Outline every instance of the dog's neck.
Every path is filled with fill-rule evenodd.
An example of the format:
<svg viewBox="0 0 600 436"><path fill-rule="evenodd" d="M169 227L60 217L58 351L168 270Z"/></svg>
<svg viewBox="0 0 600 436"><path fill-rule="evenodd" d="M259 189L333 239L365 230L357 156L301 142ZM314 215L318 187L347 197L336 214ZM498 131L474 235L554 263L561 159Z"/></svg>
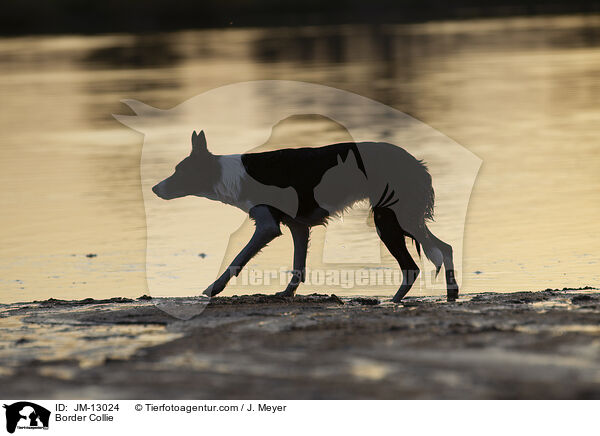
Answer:
<svg viewBox="0 0 600 436"><path fill-rule="evenodd" d="M206 195L207 198L240 208L245 211L245 201L239 197L242 190L242 186L247 174L239 154L232 155L221 155L215 156L217 162L220 168L220 178L216 180L213 186L212 192Z"/></svg>

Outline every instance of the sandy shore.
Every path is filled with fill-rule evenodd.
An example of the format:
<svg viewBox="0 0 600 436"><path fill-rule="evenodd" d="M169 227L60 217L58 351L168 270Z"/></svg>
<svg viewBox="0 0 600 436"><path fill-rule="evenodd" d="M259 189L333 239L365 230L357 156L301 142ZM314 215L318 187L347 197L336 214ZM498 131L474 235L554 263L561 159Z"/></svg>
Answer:
<svg viewBox="0 0 600 436"><path fill-rule="evenodd" d="M388 299L346 298L324 295L299 296L292 300L260 295L240 297L214 298L201 314L188 320L177 319L157 308L156 303L184 306L190 301L183 299L123 299L37 302L0 305L0 387L4 398L191 399L294 399L517 398L600 398L600 293L592 289L564 290L502 294L466 294L455 304L438 297L407 298L403 305L392 304Z"/></svg>

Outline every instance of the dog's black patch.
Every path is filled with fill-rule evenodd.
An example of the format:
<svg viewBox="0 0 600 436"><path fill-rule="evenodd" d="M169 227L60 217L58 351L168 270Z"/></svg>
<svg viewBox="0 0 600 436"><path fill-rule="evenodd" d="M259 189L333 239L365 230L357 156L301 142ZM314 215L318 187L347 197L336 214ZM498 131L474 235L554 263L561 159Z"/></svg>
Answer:
<svg viewBox="0 0 600 436"><path fill-rule="evenodd" d="M314 188L318 185L326 171L337 165L339 155L345 160L349 153L353 152L360 170L366 175L365 168L356 144L352 142L334 144L317 148L282 149L273 151L243 154L241 158L246 172L253 178L262 184L276 186L282 188L291 187L295 189L298 195L299 208L296 219L311 225L322 224L328 218L328 212L321 208L314 197ZM242 197L249 194L242 190Z"/></svg>

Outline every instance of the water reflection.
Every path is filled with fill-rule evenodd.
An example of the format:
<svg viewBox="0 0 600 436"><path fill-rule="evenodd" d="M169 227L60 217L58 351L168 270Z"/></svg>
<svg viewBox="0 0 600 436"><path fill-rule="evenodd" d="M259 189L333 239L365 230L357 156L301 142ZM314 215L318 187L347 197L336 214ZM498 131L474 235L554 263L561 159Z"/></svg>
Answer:
<svg viewBox="0 0 600 436"><path fill-rule="evenodd" d="M177 52L174 46L178 41L173 35L137 35L130 38L123 38L119 44L95 48L87 53L82 59L82 63L85 67L93 69L106 68L122 69L129 68L144 68L165 67L174 68L182 59L181 54Z"/></svg>
<svg viewBox="0 0 600 436"><path fill-rule="evenodd" d="M511 290L600 284L598 248L600 235L596 217L600 212L600 189L598 131L600 84L599 17L589 17L522 18L396 26L347 26L282 29L207 30L141 36L121 35L12 38L0 40L0 94L2 98L0 166L1 198L5 212L0 218L3 245L0 249L0 301L82 297L135 296L144 293L145 220L139 181L140 135L119 125L109 114L126 112L118 100L131 97L166 110L203 91L234 82L259 79L282 79L314 82L346 89L389 104L424 121L458 141L485 160L471 200L465 237L464 290ZM315 124L308 120L300 130L304 136ZM87 252L99 253L96 259L84 258Z"/></svg>

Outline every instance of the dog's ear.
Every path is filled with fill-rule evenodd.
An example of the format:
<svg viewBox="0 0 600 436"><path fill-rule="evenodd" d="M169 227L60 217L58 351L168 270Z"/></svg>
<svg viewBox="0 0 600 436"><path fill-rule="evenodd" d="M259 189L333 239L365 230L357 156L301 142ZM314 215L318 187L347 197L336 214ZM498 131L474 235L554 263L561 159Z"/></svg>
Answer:
<svg viewBox="0 0 600 436"><path fill-rule="evenodd" d="M344 161L341 156L341 155L338 154L337 157L337 164L339 165L341 165L345 162Z"/></svg>
<svg viewBox="0 0 600 436"><path fill-rule="evenodd" d="M347 156L345 162L346 165L350 165L353 168L358 168L358 164L355 156L353 152L349 151Z"/></svg>
<svg viewBox="0 0 600 436"><path fill-rule="evenodd" d="M192 154L204 154L208 152L206 139L203 129L198 135L194 130L191 140L192 144Z"/></svg>

